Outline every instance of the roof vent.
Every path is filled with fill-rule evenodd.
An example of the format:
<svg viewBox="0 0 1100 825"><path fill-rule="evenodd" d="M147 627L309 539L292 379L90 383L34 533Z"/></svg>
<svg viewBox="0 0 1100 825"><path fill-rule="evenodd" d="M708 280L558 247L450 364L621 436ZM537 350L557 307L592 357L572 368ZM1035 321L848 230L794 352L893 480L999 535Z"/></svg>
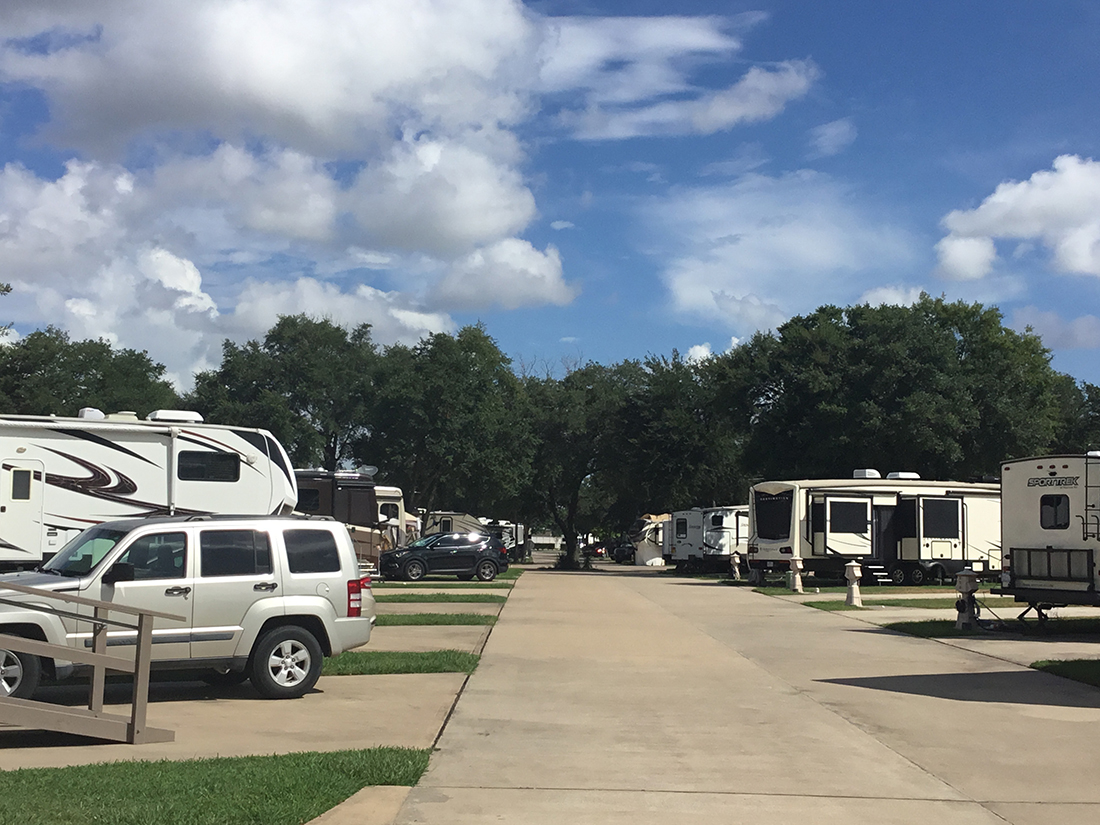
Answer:
<svg viewBox="0 0 1100 825"><path fill-rule="evenodd" d="M137 412L132 411L120 411L106 415L106 418L110 420L127 420L134 421L138 420Z"/></svg>
<svg viewBox="0 0 1100 825"><path fill-rule="evenodd" d="M886 478L894 480L919 480L920 476L917 472L902 471L900 472L890 472Z"/></svg>
<svg viewBox="0 0 1100 825"><path fill-rule="evenodd" d="M1100 450L1091 450L1086 453L1086 457L1100 458Z"/></svg>
<svg viewBox="0 0 1100 825"><path fill-rule="evenodd" d="M880 473L874 469L856 469L853 473L853 479L880 479L881 477Z"/></svg>
<svg viewBox="0 0 1100 825"><path fill-rule="evenodd" d="M83 407L78 412L77 418L92 420L102 420L106 417L104 413L97 408L91 407Z"/></svg>
<svg viewBox="0 0 1100 825"><path fill-rule="evenodd" d="M148 414L146 420L150 421L195 424L199 424L203 422L203 416L197 412L184 410L156 410Z"/></svg>

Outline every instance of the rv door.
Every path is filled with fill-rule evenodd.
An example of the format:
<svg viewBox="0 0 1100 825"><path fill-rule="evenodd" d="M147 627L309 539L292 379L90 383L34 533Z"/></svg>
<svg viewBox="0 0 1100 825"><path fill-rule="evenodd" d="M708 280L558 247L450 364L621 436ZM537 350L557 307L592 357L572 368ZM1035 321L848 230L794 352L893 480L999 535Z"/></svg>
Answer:
<svg viewBox="0 0 1100 825"><path fill-rule="evenodd" d="M43 549L48 556L54 554L60 546L44 547L45 539L43 526L44 466L41 461L16 458L7 458L1 464L3 476L0 485L0 560L17 564L38 563L43 559ZM59 541L55 531L54 542Z"/></svg>
<svg viewBox="0 0 1100 825"><path fill-rule="evenodd" d="M828 496L825 498L826 518L826 528L825 543L830 553L856 557L869 556L871 552L871 500L867 498L848 498Z"/></svg>

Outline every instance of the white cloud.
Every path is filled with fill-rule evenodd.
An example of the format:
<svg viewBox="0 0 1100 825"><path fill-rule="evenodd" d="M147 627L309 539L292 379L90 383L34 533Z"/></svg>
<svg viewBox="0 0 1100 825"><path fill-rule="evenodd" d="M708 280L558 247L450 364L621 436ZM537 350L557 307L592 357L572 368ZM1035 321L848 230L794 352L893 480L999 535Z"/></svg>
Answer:
<svg viewBox="0 0 1100 825"><path fill-rule="evenodd" d="M564 220L558 220L552 222L550 225L552 229L558 231L575 228L575 226L572 222Z"/></svg>
<svg viewBox="0 0 1100 825"><path fill-rule="evenodd" d="M877 286L863 293L858 300L858 304L869 304L873 306L889 305L898 306L911 306L919 300L923 290L918 287L888 286Z"/></svg>
<svg viewBox="0 0 1100 825"><path fill-rule="evenodd" d="M844 118L820 125L810 131L811 158L819 158L832 156L840 153L854 142L857 136L857 129L849 118Z"/></svg>
<svg viewBox="0 0 1100 825"><path fill-rule="evenodd" d="M662 276L672 295L675 310L722 322L742 335L758 329L770 329L799 311L806 311L826 302L844 302L864 293L877 272L907 265L913 257L910 240L903 232L855 208L851 194L839 182L818 173L802 172L777 178L751 174L725 185L685 189L666 200L651 202L644 212L645 225L655 244L672 259Z"/></svg>
<svg viewBox="0 0 1100 825"><path fill-rule="evenodd" d="M455 264L441 282L432 299L436 305L456 309L484 306L488 301L508 310L543 303L562 305L570 303L577 293L576 287L566 284L563 278L560 256L557 249L551 245L542 253L526 241L507 239L484 249L478 250Z"/></svg>
<svg viewBox="0 0 1100 825"><path fill-rule="evenodd" d="M993 270L997 259L995 240L1012 239L1040 244L1051 252L1054 266L1060 271L1100 276L1100 162L1064 154L1055 160L1052 169L1036 172L1026 181L1009 181L1001 184L976 209L952 211L941 222L949 234L937 244L941 273L949 278L968 279L981 278ZM1029 248L1017 246L1016 254L1026 254Z"/></svg>
<svg viewBox="0 0 1100 825"><path fill-rule="evenodd" d="M1049 348L1060 349L1100 349L1100 317L1093 315L1085 315L1069 320L1062 318L1057 312L1043 311L1031 305L1014 311L1010 325L1014 328L1020 330L1030 327L1041 337L1044 345Z"/></svg>
<svg viewBox="0 0 1100 825"><path fill-rule="evenodd" d="M702 344L694 345L690 347L684 359L689 363L695 364L703 361L709 358L713 355L709 341Z"/></svg>

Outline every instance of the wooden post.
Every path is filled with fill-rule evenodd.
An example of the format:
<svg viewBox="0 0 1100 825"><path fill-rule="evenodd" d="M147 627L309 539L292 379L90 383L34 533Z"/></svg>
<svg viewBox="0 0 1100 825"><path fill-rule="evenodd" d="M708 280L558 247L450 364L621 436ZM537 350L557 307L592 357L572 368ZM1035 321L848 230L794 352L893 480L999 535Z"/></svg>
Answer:
<svg viewBox="0 0 1100 825"><path fill-rule="evenodd" d="M143 612L138 619L138 631L133 685L131 719L128 741L132 744L138 744L144 741L148 695L153 617Z"/></svg>
<svg viewBox="0 0 1100 825"><path fill-rule="evenodd" d="M96 714L102 712L104 699L106 668L100 664L95 664L93 670L91 689L88 709ZM99 654L106 654L107 625L100 621L96 621L93 632L93 652ZM107 611L97 606L94 610L94 619L99 620L106 618Z"/></svg>

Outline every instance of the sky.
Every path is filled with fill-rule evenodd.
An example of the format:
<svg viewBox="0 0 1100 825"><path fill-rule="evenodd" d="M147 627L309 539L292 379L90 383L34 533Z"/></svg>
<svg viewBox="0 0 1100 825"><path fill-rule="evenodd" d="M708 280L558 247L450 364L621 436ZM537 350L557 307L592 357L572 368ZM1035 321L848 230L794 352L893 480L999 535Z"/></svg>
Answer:
<svg viewBox="0 0 1100 825"><path fill-rule="evenodd" d="M519 369L560 372L572 365L673 353L702 358L824 304L910 304L921 292L1000 307L1008 327L1040 333L1057 370L1100 385L1100 5L1092 0L898 0L894 2L615 2L611 0L164 0L6 0L0 7L0 279L14 288L0 303L15 338L46 326L148 352L184 390L195 372L219 366L223 341L260 339L281 315L303 312L349 326L368 322L380 346L481 322Z"/></svg>

